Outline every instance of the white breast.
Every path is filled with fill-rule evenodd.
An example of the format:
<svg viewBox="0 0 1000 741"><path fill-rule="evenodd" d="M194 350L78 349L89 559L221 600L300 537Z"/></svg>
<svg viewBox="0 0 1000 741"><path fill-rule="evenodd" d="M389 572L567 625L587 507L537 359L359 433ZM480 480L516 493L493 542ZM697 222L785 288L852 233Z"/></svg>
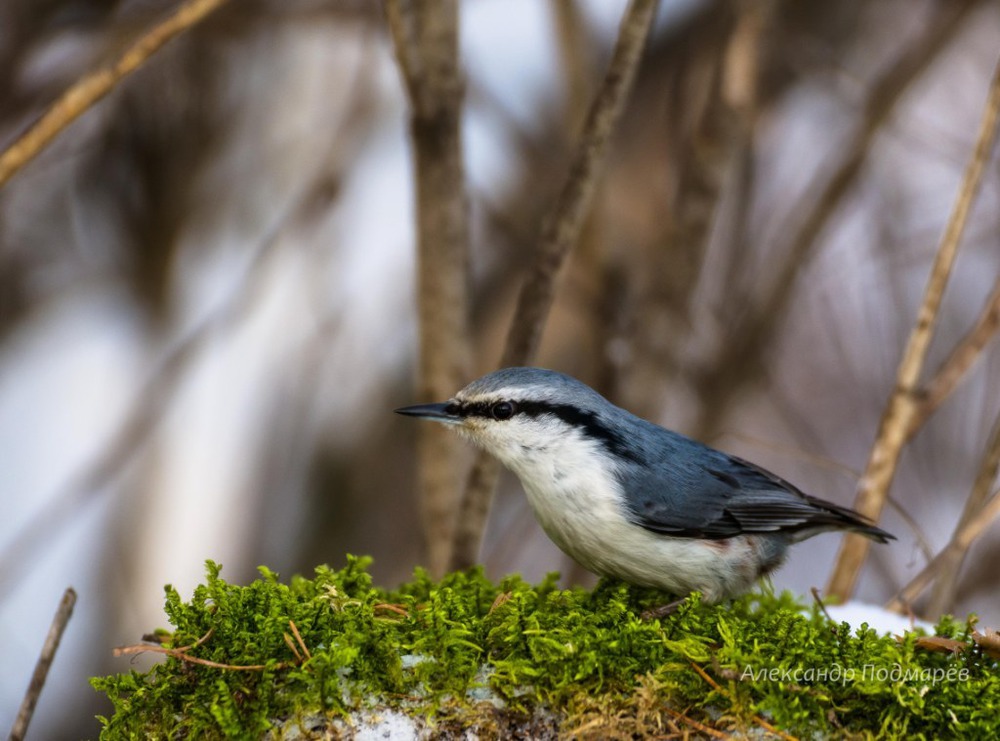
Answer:
<svg viewBox="0 0 1000 741"><path fill-rule="evenodd" d="M544 435L544 444L524 446L506 451L500 458L520 479L536 517L548 536L565 552L587 569L600 575L617 577L634 584L655 587L680 595L700 590L707 602L714 602L747 590L760 577L764 562L769 570L778 562L766 543L753 536L738 536L724 540L708 541L659 535L629 521L621 503L620 485L612 469L602 464L609 460L599 444L575 432L561 435Z"/></svg>

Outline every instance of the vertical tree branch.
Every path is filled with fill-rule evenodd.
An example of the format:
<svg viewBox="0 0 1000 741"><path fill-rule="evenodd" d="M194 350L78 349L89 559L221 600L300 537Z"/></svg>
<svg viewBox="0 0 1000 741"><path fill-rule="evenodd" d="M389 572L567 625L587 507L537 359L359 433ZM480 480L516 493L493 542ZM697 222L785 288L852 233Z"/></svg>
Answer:
<svg viewBox="0 0 1000 741"><path fill-rule="evenodd" d="M142 36L111 64L87 75L75 83L53 103L40 119L0 155L0 189L4 186L16 173L36 156L60 133L91 107L115 88L122 80L140 67L168 41L197 23L226 2L226 0L189 0L177 8L171 16L155 26Z"/></svg>
<svg viewBox="0 0 1000 741"><path fill-rule="evenodd" d="M404 6L399 0L388 0L386 9L397 57L411 106L410 129L415 167L418 266L417 293L420 343L417 396L430 399L447 399L462 383L467 365L468 263L468 230L461 135L463 85L458 60L458 0L417 0ZM437 425L423 425L418 429L419 481L423 529L428 550L428 568L439 575L447 565L460 482L457 466L458 440L447 430Z"/></svg>
<svg viewBox="0 0 1000 741"><path fill-rule="evenodd" d="M622 20L617 41L605 78L590 107L578 147L575 152L562 190L549 216L543 224L534 263L520 292L501 362L502 366L524 365L531 360L537 350L545 320L553 301L557 275L578 236L596 187L599 169L606 157L607 145L632 86L643 48L650 33L658 4L657 0L632 0ZM499 467L491 457L481 453L473 466L461 504L451 561L452 568L465 568L475 563Z"/></svg>
<svg viewBox="0 0 1000 741"><path fill-rule="evenodd" d="M971 208L978 193L996 138L998 117L1000 113L1000 64L994 72L974 149L932 267L922 303L897 373L896 384L885 409L866 470L860 482L854 506L861 514L878 521L889 491L901 451L907 440L919 403L918 383L925 361L943 296ZM844 536L827 593L844 599L852 594L871 542L857 533Z"/></svg>

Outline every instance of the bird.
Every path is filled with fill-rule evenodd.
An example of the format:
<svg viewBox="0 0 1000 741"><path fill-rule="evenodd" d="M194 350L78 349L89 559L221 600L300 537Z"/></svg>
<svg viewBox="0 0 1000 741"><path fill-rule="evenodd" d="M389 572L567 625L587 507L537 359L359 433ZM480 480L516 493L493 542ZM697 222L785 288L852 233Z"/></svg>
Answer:
<svg viewBox="0 0 1000 741"><path fill-rule="evenodd" d="M758 580L774 571L785 559L789 546L826 531L851 531L884 544L896 538L854 510L805 494L793 484L755 464L648 421L617 406L579 380L551 369L509 366L470 382L447 401L396 408L395 413L444 424L497 458L519 478L532 511L545 533L562 551L592 573L667 592L682 598L665 606L665 615L692 593L700 591L703 603L716 604L749 591Z"/></svg>

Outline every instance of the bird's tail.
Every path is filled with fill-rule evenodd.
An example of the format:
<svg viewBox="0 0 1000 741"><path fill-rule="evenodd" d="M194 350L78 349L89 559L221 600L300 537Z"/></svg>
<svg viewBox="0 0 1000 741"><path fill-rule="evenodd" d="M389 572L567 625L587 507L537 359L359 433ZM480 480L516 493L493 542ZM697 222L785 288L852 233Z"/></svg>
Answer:
<svg viewBox="0 0 1000 741"><path fill-rule="evenodd" d="M811 504L824 511L822 516L813 518L809 524L817 526L811 535L819 531L838 530L843 530L860 534L882 544L886 544L893 540L897 540L895 536L874 524L871 520L852 509L840 506L827 501L807 496ZM800 540L810 536L804 535Z"/></svg>

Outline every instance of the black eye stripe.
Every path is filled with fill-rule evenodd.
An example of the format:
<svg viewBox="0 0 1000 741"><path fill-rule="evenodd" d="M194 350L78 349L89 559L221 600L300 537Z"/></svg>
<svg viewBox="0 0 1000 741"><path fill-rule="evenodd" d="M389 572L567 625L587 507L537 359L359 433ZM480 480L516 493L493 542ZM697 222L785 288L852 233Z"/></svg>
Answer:
<svg viewBox="0 0 1000 741"><path fill-rule="evenodd" d="M456 413L462 418L469 417L475 417L492 418L490 410L496 402L487 402L465 403L457 402L452 405L457 407Z"/></svg>
<svg viewBox="0 0 1000 741"><path fill-rule="evenodd" d="M642 456L626 444L621 435L603 423L594 412L582 410L573 405L542 401L523 401L497 399L490 401L467 403L455 402L459 407L458 414L462 417L479 417L492 420L498 419L494 411L498 404L506 402L513 406L513 411L510 417L525 415L533 418L545 415L551 415L578 429L585 435L597 441L610 452L627 459L639 462Z"/></svg>

